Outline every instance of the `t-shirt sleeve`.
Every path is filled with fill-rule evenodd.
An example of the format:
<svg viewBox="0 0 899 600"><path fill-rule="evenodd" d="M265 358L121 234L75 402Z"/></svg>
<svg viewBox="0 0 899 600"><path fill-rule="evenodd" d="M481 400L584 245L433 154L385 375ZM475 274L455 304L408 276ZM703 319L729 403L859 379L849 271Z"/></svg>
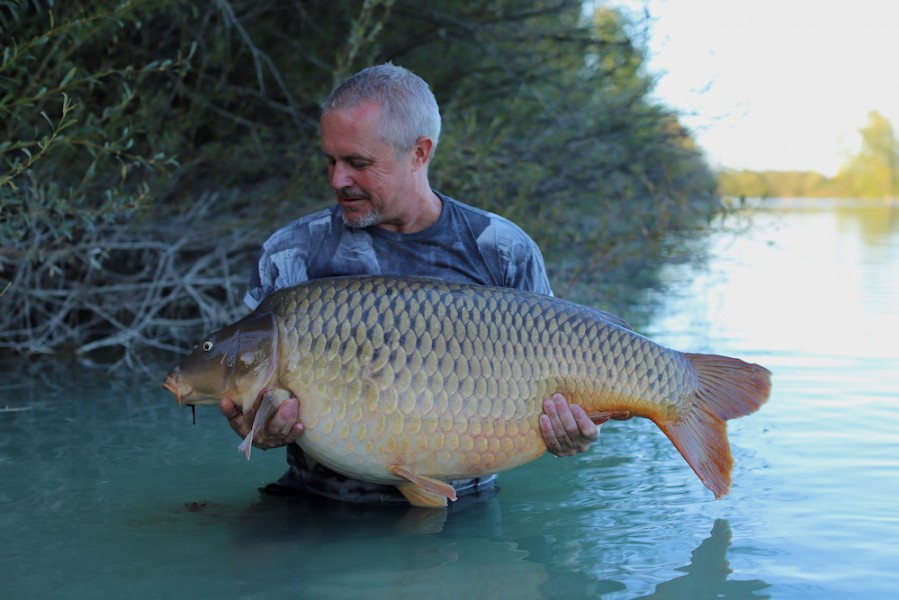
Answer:
<svg viewBox="0 0 899 600"><path fill-rule="evenodd" d="M255 269L251 271L248 289L244 297L244 303L253 311L267 295L276 290L308 281L310 277L310 266L315 252L320 251L321 241L329 229L331 218L329 212L320 212L292 222L273 233L263 244Z"/></svg>
<svg viewBox="0 0 899 600"><path fill-rule="evenodd" d="M546 272L543 256L537 244L520 228L504 218L493 215L490 225L482 232L478 239L478 244L482 253L489 255L495 252L501 268L502 286L549 295L553 294Z"/></svg>
<svg viewBox="0 0 899 600"><path fill-rule="evenodd" d="M508 251L509 257L506 263L506 276L509 287L549 295L553 295L546 271L543 257L541 251L534 241L522 232L523 239L513 239L509 244Z"/></svg>
<svg viewBox="0 0 899 600"><path fill-rule="evenodd" d="M267 242L263 247L256 268L251 273L249 286L244 298L244 303L253 311L263 299L275 290L308 281L307 256L302 248L273 248Z"/></svg>

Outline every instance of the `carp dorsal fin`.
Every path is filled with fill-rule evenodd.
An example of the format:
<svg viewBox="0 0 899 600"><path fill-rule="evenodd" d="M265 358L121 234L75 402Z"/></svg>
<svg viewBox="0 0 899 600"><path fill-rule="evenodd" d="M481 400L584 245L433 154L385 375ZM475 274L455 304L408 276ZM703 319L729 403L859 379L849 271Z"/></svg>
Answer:
<svg viewBox="0 0 899 600"><path fill-rule="evenodd" d="M628 330L633 330L633 328L627 321L620 317L610 312L599 309L594 309L600 316L604 320L608 322Z"/></svg>
<svg viewBox="0 0 899 600"><path fill-rule="evenodd" d="M456 501L455 489L449 483L430 477L416 474L403 465L389 465L389 471L395 475L411 482L395 486L414 507L445 508L448 500Z"/></svg>

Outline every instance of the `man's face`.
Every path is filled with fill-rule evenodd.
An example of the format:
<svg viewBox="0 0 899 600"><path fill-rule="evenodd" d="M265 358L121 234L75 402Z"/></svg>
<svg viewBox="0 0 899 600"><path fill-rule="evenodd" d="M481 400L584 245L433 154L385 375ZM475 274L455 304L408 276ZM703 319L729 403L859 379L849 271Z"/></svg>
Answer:
<svg viewBox="0 0 899 600"><path fill-rule="evenodd" d="M373 102L366 101L354 107L330 111L321 118L321 148L328 161L328 177L336 198L342 209L344 221L350 226L360 228L375 225L389 226L401 221L407 209L404 203L413 197L409 192L413 185L413 155L411 151L398 159L393 148L379 137L378 121L381 108Z"/></svg>

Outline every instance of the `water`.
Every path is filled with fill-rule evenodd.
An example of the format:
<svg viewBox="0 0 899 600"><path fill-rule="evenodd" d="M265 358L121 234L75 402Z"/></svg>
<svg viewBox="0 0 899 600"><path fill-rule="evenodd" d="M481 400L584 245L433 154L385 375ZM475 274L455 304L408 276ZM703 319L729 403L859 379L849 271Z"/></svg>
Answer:
<svg viewBox="0 0 899 600"><path fill-rule="evenodd" d="M764 364L774 372L773 397L758 414L732 422L729 428L736 464L732 494L716 502L653 424L640 420L607 424L592 451L574 458L546 457L501 476L500 494L450 511L370 508L260 497L255 488L276 478L284 468L282 451L255 452L249 464L236 452L237 439L214 408L199 409L196 427L159 385L161 374L114 378L89 370L34 371L7 364L0 389L0 595L5 598L413 598L891 598L899 588L899 401L899 206L846 203L792 202L764 205L749 232L741 232L742 219L707 241L712 259L707 268L678 267L665 272L671 286L646 334L677 349L731 354Z"/></svg>

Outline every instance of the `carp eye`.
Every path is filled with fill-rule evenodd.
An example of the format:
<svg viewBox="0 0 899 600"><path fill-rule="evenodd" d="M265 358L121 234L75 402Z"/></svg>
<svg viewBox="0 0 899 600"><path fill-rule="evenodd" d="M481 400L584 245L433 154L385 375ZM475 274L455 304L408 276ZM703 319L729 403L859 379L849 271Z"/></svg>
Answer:
<svg viewBox="0 0 899 600"><path fill-rule="evenodd" d="M205 340L202 345L202 349L207 352L213 349L214 345L214 343L210 340Z"/></svg>

